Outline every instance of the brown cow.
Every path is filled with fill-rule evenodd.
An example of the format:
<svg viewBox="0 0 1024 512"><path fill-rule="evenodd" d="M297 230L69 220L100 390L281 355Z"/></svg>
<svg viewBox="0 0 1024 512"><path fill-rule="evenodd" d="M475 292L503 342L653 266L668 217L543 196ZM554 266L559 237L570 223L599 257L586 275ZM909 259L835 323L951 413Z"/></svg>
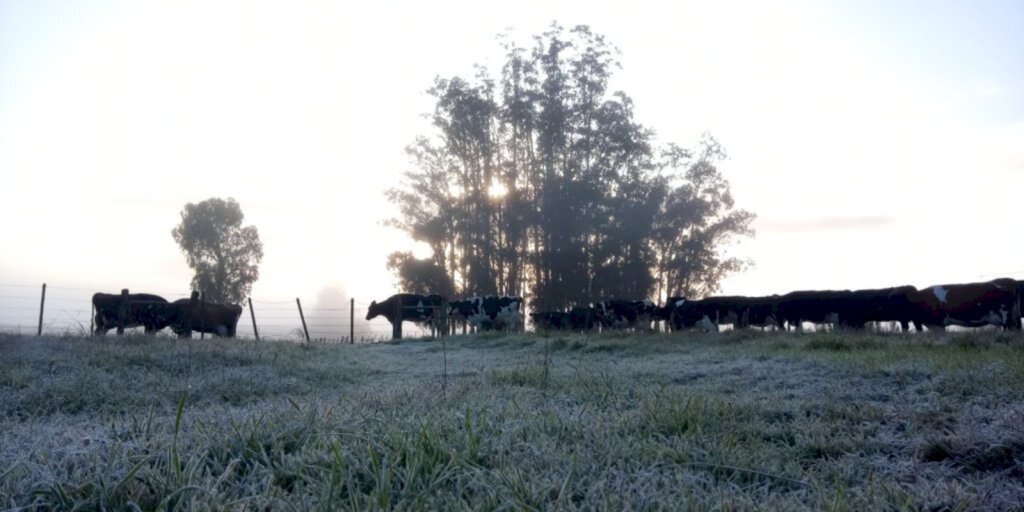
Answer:
<svg viewBox="0 0 1024 512"><path fill-rule="evenodd" d="M921 331L921 324L935 330L944 330L946 326L953 325L969 327L979 327L987 325L993 325L1008 329L1019 330L1021 325L1020 288L1017 281L1005 278L980 283L937 285L908 294L913 312L913 321L917 329Z"/></svg>

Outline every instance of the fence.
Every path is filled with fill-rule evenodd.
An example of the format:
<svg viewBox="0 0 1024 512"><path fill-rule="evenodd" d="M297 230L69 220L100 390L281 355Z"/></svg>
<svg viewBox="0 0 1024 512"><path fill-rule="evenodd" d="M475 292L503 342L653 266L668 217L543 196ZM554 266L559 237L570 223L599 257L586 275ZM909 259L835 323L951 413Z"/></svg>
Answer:
<svg viewBox="0 0 1024 512"><path fill-rule="evenodd" d="M305 341L325 343L364 343L391 340L393 327L382 317L371 321L364 320L370 303L350 298L347 305L339 307L305 307L299 298L292 300L262 300L250 298L243 306L245 310L238 322L237 337L284 341ZM88 335L92 329L92 295L99 290L48 284L0 284L0 332L42 335ZM171 301L190 298L190 292L160 290L131 290L137 292L155 293ZM424 335L430 332L417 326L405 325L415 335ZM102 290L108 293L119 293L120 289Z"/></svg>

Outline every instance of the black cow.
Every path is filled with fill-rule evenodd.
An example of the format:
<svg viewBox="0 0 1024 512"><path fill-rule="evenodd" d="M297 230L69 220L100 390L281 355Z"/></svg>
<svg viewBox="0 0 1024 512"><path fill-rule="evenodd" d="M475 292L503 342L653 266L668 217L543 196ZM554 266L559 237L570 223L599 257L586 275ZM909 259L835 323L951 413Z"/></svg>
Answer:
<svg viewBox="0 0 1024 512"><path fill-rule="evenodd" d="M444 324L443 314L444 300L440 295L434 294L430 295L408 294L403 293L394 295L379 303L375 301L371 302L366 315L366 320L370 320L378 316L383 316L394 326L398 318L398 307L402 308L402 321L411 321L428 326L433 330L440 329Z"/></svg>
<svg viewBox="0 0 1024 512"><path fill-rule="evenodd" d="M778 311L779 294L770 296L756 297L750 297L746 298L746 309L745 314L741 320L740 327L774 327L780 329L784 327L783 323L779 320Z"/></svg>
<svg viewBox="0 0 1024 512"><path fill-rule="evenodd" d="M168 301L158 295L140 293L126 295L128 300L124 322L124 328L143 326L147 334L155 333L170 325L172 313ZM95 335L105 335L109 330L117 327L119 314L122 298L120 294L95 293L91 299L95 314Z"/></svg>
<svg viewBox="0 0 1024 512"><path fill-rule="evenodd" d="M588 331L597 328L598 323L596 310L592 307L586 307L578 306L571 309L569 313L570 320L570 328L574 331Z"/></svg>
<svg viewBox="0 0 1024 512"><path fill-rule="evenodd" d="M571 317L570 313L555 311L548 311L544 312L534 312L529 315L533 322L535 329L539 331L548 330L563 330L571 328Z"/></svg>
<svg viewBox="0 0 1024 512"><path fill-rule="evenodd" d="M909 331L909 326L914 317L914 308L911 302L911 297L917 290L912 286L902 286L892 288L856 290L834 298L838 324L845 328L860 329L870 322L899 322L904 332Z"/></svg>
<svg viewBox="0 0 1024 512"><path fill-rule="evenodd" d="M659 307L650 300L613 300L599 301L593 305L597 320L604 328L633 328L645 323L649 324L658 317Z"/></svg>
<svg viewBox="0 0 1024 512"><path fill-rule="evenodd" d="M662 311L661 315L671 328L676 329L700 327L706 330L717 331L721 325L731 324L735 330L747 327L780 327L777 310L778 295L764 297L716 296L691 301L681 297L670 297Z"/></svg>
<svg viewBox="0 0 1024 512"><path fill-rule="evenodd" d="M505 329L520 329L521 314L523 298L514 296L483 296L457 301L449 301L449 315L459 319L463 319L476 328L482 330Z"/></svg>
<svg viewBox="0 0 1024 512"><path fill-rule="evenodd" d="M778 319L780 323L785 322L796 330L801 332L803 322L834 326L839 323L840 312L848 303L852 292L848 290L829 290L825 291L794 291L780 297L777 305Z"/></svg>
<svg viewBox="0 0 1024 512"><path fill-rule="evenodd" d="M691 328L698 327L708 331L718 332L718 324L716 320L722 317L722 304L709 299L691 300L679 297L671 297L663 310L671 329L676 331Z"/></svg>
<svg viewBox="0 0 1024 512"><path fill-rule="evenodd" d="M666 330L671 330L674 328L673 323L673 313L677 305L688 300L684 297L680 296L670 296L666 301L664 306L657 308L656 313L656 319L660 321L664 321L666 326Z"/></svg>
<svg viewBox="0 0 1024 512"><path fill-rule="evenodd" d="M179 299L172 303L173 309L169 316L170 326L179 337L186 335L189 331L213 334L223 338L234 338L237 331L237 325L243 310L241 306L233 304L226 305L222 304L197 302L194 309L190 311L191 299Z"/></svg>
<svg viewBox="0 0 1024 512"><path fill-rule="evenodd" d="M962 284L937 285L909 294L909 299L912 305L915 326L920 330L921 324L935 330L944 330L946 326L953 325L969 327L978 327L986 325L994 325L1006 329L1019 330L1021 326L1021 285L1013 279L997 279L990 282Z"/></svg>

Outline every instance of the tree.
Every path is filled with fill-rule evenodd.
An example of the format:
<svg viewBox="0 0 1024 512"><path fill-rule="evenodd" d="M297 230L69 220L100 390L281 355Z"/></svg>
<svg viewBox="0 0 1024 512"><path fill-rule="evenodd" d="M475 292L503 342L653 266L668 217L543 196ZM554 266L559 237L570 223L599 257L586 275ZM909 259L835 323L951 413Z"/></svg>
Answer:
<svg viewBox="0 0 1024 512"><path fill-rule="evenodd" d="M506 60L497 79L480 66L472 78L437 78L428 93L435 99L432 135L418 138L408 149L413 167L387 196L398 208L399 216L388 223L431 247L430 272L446 274L456 295L492 294L531 295L535 309L563 308L612 297L637 298L678 290L699 295L713 292L726 274L742 269L743 263L720 256L725 242L749 234L753 214L734 208L728 185L714 164L725 152L708 137L695 157L677 146L656 147L653 131L634 121L633 101L625 93L608 91L617 51L585 25L566 31L557 25L535 38L531 49L505 41ZM389 267L404 285L410 259L400 252L389 257Z"/></svg>
<svg viewBox="0 0 1024 512"><path fill-rule="evenodd" d="M387 268L396 274L400 290L404 292L423 295L438 294L448 298L453 298L454 290L451 280L444 270L429 260L415 259L411 252L396 252L389 256Z"/></svg>
<svg viewBox="0 0 1024 512"><path fill-rule="evenodd" d="M201 291L209 302L227 304L239 304L250 294L252 284L259 278L258 266L264 254L257 230L254 226L241 226L244 216L237 202L233 199L211 198L195 204L187 203L181 212L181 223L172 230L171 234L185 255L189 266L196 271L191 283L193 289Z"/></svg>
<svg viewBox="0 0 1024 512"><path fill-rule="evenodd" d="M656 263L656 275L659 291L665 296L702 297L717 292L721 280L728 274L743 270L751 265L750 261L722 257L721 248L736 237L754 235L750 225L755 217L751 212L735 209L728 183L717 169L715 162L726 159L725 151L713 137L706 134L700 144L700 154L693 159L688 152L672 145L665 153L674 166L684 169L681 180L660 201L655 219L653 241Z"/></svg>

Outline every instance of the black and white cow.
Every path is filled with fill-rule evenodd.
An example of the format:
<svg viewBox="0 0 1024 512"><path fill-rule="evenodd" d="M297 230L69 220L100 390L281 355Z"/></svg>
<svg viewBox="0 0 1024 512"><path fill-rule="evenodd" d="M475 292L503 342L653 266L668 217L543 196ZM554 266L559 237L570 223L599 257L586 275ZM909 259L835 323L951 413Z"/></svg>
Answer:
<svg viewBox="0 0 1024 512"><path fill-rule="evenodd" d="M152 294L139 293L127 295L127 305L125 311L124 328L143 326L147 334L151 334L161 330L171 324L173 309L166 299ZM109 330L118 327L118 319L122 298L120 294L95 293L92 298L92 305L94 309L94 333L98 335L105 335Z"/></svg>
<svg viewBox="0 0 1024 512"><path fill-rule="evenodd" d="M521 326L521 315L523 298L514 296L480 296L462 300L449 302L449 315L457 320L464 320L470 325L480 330L519 330Z"/></svg>
<svg viewBox="0 0 1024 512"><path fill-rule="evenodd" d="M1021 285L1013 279L1004 278L981 283L938 285L914 292L909 295L913 310L913 322L919 331L923 325L935 330L942 330L951 325L970 327L991 325L1018 331L1021 327Z"/></svg>
<svg viewBox="0 0 1024 512"><path fill-rule="evenodd" d="M366 320L370 320L378 316L384 316L394 327L399 317L399 308L401 308L401 321L413 321L418 324L428 326L435 331L442 328L445 324L444 317L444 299L439 295L404 294L396 294L381 302L372 301L367 311Z"/></svg>

